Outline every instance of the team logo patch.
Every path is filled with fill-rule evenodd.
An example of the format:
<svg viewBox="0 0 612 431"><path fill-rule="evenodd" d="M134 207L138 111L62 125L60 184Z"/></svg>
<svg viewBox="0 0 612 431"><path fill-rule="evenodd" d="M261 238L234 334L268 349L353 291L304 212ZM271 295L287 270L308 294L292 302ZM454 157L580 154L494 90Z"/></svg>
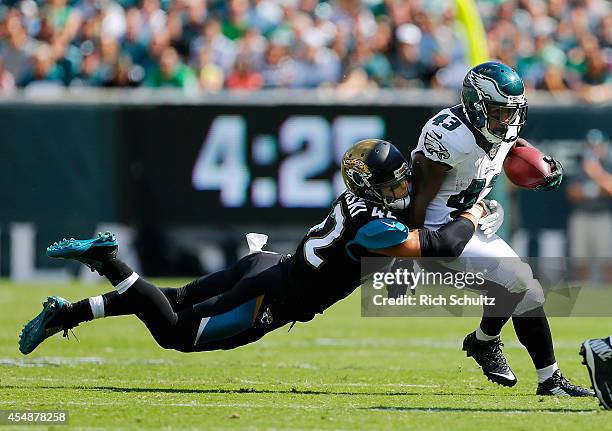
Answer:
<svg viewBox="0 0 612 431"><path fill-rule="evenodd" d="M446 160L450 158L450 154L448 150L440 141L443 135L431 134L428 131L425 136L424 142L424 146L428 153L437 156L439 160Z"/></svg>

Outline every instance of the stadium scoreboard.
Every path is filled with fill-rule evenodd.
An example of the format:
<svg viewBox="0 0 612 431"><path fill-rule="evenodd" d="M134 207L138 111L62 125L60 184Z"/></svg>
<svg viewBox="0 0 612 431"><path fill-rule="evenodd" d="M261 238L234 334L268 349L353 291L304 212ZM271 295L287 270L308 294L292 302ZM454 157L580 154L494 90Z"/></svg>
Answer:
<svg viewBox="0 0 612 431"><path fill-rule="evenodd" d="M403 120L389 121L389 116L400 117L401 110L373 113L371 109L347 108L340 111L327 107L300 107L257 107L218 108L213 111L202 107L185 107L178 109L168 108L141 119L142 111L134 110L132 124L147 121L147 126L133 128L146 132L128 137L124 187L126 208L129 212L161 202L154 210L163 221L173 223L201 223L210 220L232 222L257 219L275 221L299 220L322 215L344 187L339 168L342 155L356 141L368 138L389 139L408 152L416 143L422 122L431 111L425 108L422 116L412 115Z"/></svg>

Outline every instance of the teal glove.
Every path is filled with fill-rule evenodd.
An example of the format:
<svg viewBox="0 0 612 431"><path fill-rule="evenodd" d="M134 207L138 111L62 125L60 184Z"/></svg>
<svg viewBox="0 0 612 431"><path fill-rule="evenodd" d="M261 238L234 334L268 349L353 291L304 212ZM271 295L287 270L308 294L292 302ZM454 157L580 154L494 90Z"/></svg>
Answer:
<svg viewBox="0 0 612 431"><path fill-rule="evenodd" d="M549 191L557 188L561 184L563 177L563 168L560 162L557 161L550 156L545 156L543 160L551 165L551 174L547 177L546 182L542 185L537 187L535 190Z"/></svg>

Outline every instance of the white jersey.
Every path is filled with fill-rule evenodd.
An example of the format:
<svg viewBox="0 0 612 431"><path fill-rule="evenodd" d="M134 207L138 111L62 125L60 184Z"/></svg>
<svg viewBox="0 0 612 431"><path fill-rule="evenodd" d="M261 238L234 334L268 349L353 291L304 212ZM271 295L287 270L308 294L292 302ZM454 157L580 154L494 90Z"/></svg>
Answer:
<svg viewBox="0 0 612 431"><path fill-rule="evenodd" d="M412 153L421 152L429 159L448 165L449 169L439 192L430 203L426 211L425 228L436 229L450 221L458 213L470 207L487 195L501 172L506 155L515 142L505 143L495 146L487 142L469 123L460 105L442 110L426 123L422 130L417 146ZM458 259L450 262L442 262L442 265L457 271L483 272L487 280L503 287L510 292L525 292L523 299L517 304L514 314L521 314L542 306L544 299L542 287L534 277L529 265L523 262L509 245L497 235L487 238L479 228L466 245Z"/></svg>
<svg viewBox="0 0 612 431"><path fill-rule="evenodd" d="M489 144L469 123L460 105L443 109L426 123L422 130L417 146L410 155L413 159L416 152L420 152L429 159L448 165L449 169L438 193L428 205L424 224L426 228L436 229L452 220L458 214L483 199L490 192L502 169L504 160L513 143Z"/></svg>

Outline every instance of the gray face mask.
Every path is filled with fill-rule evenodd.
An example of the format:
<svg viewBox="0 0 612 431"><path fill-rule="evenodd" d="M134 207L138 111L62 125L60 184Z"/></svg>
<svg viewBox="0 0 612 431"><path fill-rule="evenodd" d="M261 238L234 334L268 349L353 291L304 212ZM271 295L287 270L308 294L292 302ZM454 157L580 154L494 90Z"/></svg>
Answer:
<svg viewBox="0 0 612 431"><path fill-rule="evenodd" d="M381 186L375 191L380 197L385 207L393 211L398 211L406 209L410 202L410 197L411 183L408 177L405 173L401 173L397 173L402 176L393 181Z"/></svg>
<svg viewBox="0 0 612 431"><path fill-rule="evenodd" d="M406 210L409 205L410 201L410 197L409 195L405 197L393 200L392 202L387 202L385 199L385 206L389 209L393 211L399 211Z"/></svg>
<svg viewBox="0 0 612 431"><path fill-rule="evenodd" d="M525 121L527 113L527 105L521 106L513 106L505 107L493 104L481 103L482 110L487 119L485 127L482 131L486 138L492 143L511 142L516 140Z"/></svg>

